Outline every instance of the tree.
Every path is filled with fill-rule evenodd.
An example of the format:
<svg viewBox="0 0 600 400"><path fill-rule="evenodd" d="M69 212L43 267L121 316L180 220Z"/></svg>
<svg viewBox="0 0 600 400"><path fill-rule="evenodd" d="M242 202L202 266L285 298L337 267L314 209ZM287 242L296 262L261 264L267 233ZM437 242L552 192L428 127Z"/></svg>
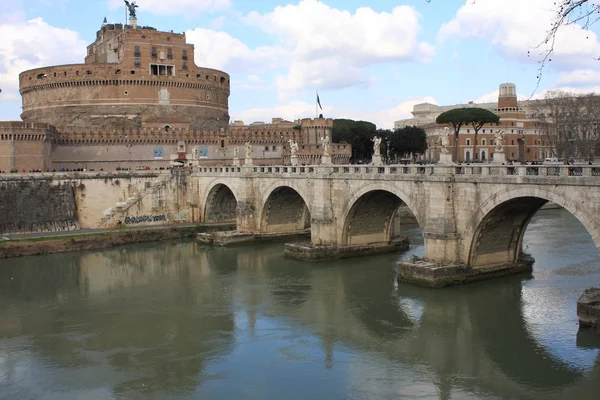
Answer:
<svg viewBox="0 0 600 400"><path fill-rule="evenodd" d="M332 140L336 143L345 142L352 145L354 161L359 160L366 160L370 159L373 153L373 143L371 142L371 138L376 135L376 127L373 123L365 121L356 121L348 119L334 119L333 124Z"/></svg>
<svg viewBox="0 0 600 400"><path fill-rule="evenodd" d="M458 148L460 128L465 125L469 125L473 127L475 131L475 139L474 152L476 155L476 147L478 131L487 123L499 123L499 117L491 111L485 109L474 107L467 108L459 108L450 110L440 114L436 119L436 123L441 124L446 124L452 126L454 130L454 137L453 160L458 161Z"/></svg>
<svg viewBox="0 0 600 400"><path fill-rule="evenodd" d="M481 128L487 123L499 123L499 116L488 110L474 107L475 108L468 108L471 118L470 124L474 130L474 143L473 154L475 161L478 157L477 154L478 133Z"/></svg>
<svg viewBox="0 0 600 400"><path fill-rule="evenodd" d="M579 95L561 91L547 92L544 99L530 102L530 114L538 120L538 125L543 134L544 139L552 149L553 156L563 159L579 158L592 160L600 154L600 96L596 94Z"/></svg>
<svg viewBox="0 0 600 400"><path fill-rule="evenodd" d="M427 148L427 142L426 133L423 128L414 126L407 126L396 130L389 136L389 148L390 158L396 159L401 158L409 158L414 159L419 154L423 154Z"/></svg>

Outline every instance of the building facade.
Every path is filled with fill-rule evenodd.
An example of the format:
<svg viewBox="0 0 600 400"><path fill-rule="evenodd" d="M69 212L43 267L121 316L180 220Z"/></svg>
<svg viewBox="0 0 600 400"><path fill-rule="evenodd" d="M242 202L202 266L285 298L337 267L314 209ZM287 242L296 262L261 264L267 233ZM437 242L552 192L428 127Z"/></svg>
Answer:
<svg viewBox="0 0 600 400"><path fill-rule="evenodd" d="M480 107L491 111L500 116L500 122L496 124L486 124L478 131L476 147L474 129L470 126L464 125L460 130L458 143L459 151L459 162L481 161L483 162L491 160L495 151L495 134L498 130L503 132L503 150L507 161L531 162L543 161L546 157L553 157L553 142L547 131L535 116L534 108L539 105L539 101L517 101L516 86L512 83L500 84L498 101L493 103L470 103L442 106L426 103L415 105L412 113L414 118L395 121L395 130L404 126L420 126L426 130L428 148L423 156L423 160L435 162L439 160L441 150L440 139L446 125L436 124L435 120L441 113L458 108ZM450 147L454 148L454 136L451 127L450 138Z"/></svg>

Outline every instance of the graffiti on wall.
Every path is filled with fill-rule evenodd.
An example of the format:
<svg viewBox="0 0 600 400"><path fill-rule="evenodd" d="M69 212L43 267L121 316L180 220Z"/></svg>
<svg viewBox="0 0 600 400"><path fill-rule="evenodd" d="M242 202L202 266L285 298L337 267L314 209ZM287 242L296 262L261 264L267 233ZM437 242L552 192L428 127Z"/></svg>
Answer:
<svg viewBox="0 0 600 400"><path fill-rule="evenodd" d="M167 220L165 215L144 215L142 216L129 216L124 219L124 223L127 224L136 224L140 223L157 222L166 222Z"/></svg>
<svg viewBox="0 0 600 400"><path fill-rule="evenodd" d="M71 182L65 182L58 184L53 184L49 181L8 181L0 183L0 232L4 233L15 232L58 232L79 229L75 191L75 184Z"/></svg>
<svg viewBox="0 0 600 400"><path fill-rule="evenodd" d="M77 221L73 220L57 220L53 221L42 221L34 222L22 221L0 224L0 233L4 234L6 233L27 232L31 232L35 233L40 232L58 232L71 231L79 229L79 225Z"/></svg>

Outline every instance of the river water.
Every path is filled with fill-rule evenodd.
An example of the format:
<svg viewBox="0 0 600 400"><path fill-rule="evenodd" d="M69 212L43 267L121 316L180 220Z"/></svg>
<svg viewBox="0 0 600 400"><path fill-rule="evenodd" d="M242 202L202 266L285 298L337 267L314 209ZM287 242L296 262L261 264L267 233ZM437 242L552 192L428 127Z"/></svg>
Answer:
<svg viewBox="0 0 600 400"><path fill-rule="evenodd" d="M600 399L599 335L578 331L575 302L587 285L600 284L600 257L584 227L564 210L540 210L526 232L524 246L536 259L534 273L435 291L394 282L394 260L424 253L419 228L404 227L413 244L407 253L311 264L283 259L283 243L220 248L204 247L194 242L145 244L92 252L59 254L0 261L0 399L447 399Z"/></svg>

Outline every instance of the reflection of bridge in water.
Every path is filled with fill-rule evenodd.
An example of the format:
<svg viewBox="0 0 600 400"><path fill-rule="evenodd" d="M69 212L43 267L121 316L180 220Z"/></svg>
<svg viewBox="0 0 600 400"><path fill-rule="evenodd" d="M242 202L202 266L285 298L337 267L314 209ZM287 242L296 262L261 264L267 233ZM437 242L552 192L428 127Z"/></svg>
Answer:
<svg viewBox="0 0 600 400"><path fill-rule="evenodd" d="M404 284L394 294L391 273L389 278L366 284L361 275L354 275L351 261L325 267L308 268L298 263L282 270L277 253L265 254L259 250L249 250L238 253L238 274L254 284L267 281L269 290L253 294L252 309L258 304L273 304L266 313L273 318L285 318L290 324L311 325L323 343L326 366L333 362L333 349L336 343L370 352L406 365L419 365L432 369L437 377L441 398L448 398L452 389L491 393L502 398L531 398L532 388L548 390L548 398L586 398L583 394L600 391L600 368L596 368L587 374L541 348L526 328L521 294L522 278L516 277L490 283L433 293ZM406 306L411 303L420 305L417 315ZM257 319L249 310L249 321ZM364 264L357 262L355 268L364 268ZM600 352L596 362L600 363Z"/></svg>
<svg viewBox="0 0 600 400"><path fill-rule="evenodd" d="M236 351L236 313L246 314L251 330L256 321L267 316L297 330L307 330L321 339L325 366L336 365L334 349L340 345L392 361L412 369L425 368L433 375L441 398L449 398L450 393L460 390L506 398L533 398L532 389L548 391L548 398L585 398L584 393L600 393L600 368L584 372L543 350L528 331L522 314L521 279L515 278L437 292L402 285L394 292L392 271L378 271L368 283L358 271L365 268L364 261L348 260L343 263L311 264L283 260L279 246L204 249L194 243L139 246L84 254L70 254L24 259L25 265L4 265L0 270L0 304L9 305L18 297L28 299L15 314L23 314L0 322L1 337L32 337L31 351L37 357L67 368L87 369L119 372L113 379L114 390L121 399L141 391L147 395L191 391L203 382L207 365ZM42 304L54 304L51 308L39 310ZM57 384L68 385L58 377ZM81 380L91 379L82 373Z"/></svg>

